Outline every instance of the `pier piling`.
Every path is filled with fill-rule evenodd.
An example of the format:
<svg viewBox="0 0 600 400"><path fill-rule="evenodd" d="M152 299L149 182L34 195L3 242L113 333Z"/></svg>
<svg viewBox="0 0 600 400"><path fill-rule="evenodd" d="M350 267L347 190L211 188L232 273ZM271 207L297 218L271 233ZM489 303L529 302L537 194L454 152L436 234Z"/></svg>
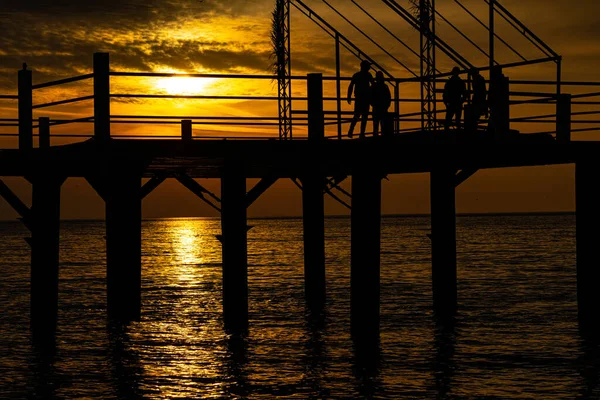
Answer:
<svg viewBox="0 0 600 400"><path fill-rule="evenodd" d="M355 171L352 176L351 244L351 328L353 337L362 341L373 342L378 340L379 336L380 308L380 252L381 208L381 174L376 171L365 168L364 170Z"/></svg>
<svg viewBox="0 0 600 400"><path fill-rule="evenodd" d="M246 180L243 167L240 163L233 163L226 160L221 179L221 196L222 206L221 210L222 238L223 290L223 311L224 325L226 330L233 333L242 333L248 331L248 273L247 250L247 218L246 195Z"/></svg>
<svg viewBox="0 0 600 400"><path fill-rule="evenodd" d="M56 328L58 309L59 252L60 198L61 186L65 179L52 174L35 176L32 180L32 215L31 228L32 232L31 249L31 326L35 336L52 336Z"/></svg>
<svg viewBox="0 0 600 400"><path fill-rule="evenodd" d="M451 317L457 312L457 273L456 250L456 222L455 199L455 186L456 174L454 169L444 166L434 167L431 173L430 191L431 197L431 216L432 268L433 309L440 318Z"/></svg>
<svg viewBox="0 0 600 400"><path fill-rule="evenodd" d="M598 190L598 175L600 171L600 164L591 157L587 157L576 162L576 247L578 315L581 327L600 332L600 325L598 321L598 306L600 302L600 293L598 286L600 279L600 270L598 266L598 252L597 248L600 241L600 235L598 228L600 221L600 197Z"/></svg>
<svg viewBox="0 0 600 400"><path fill-rule="evenodd" d="M141 311L141 221L142 211L141 176L130 171L121 171L120 173L116 173L105 183L107 267L107 304L108 314L111 319L124 321L139 320Z"/></svg>
<svg viewBox="0 0 600 400"><path fill-rule="evenodd" d="M319 167L309 166L305 175L301 177L302 187L304 250L305 296L308 307L314 311L320 310L325 305L326 290L324 211L324 177L320 172ZM308 108L308 139L311 144L310 150L312 154L306 156L310 159L319 156L321 142L324 138L323 87L322 74L309 74L307 78Z"/></svg>

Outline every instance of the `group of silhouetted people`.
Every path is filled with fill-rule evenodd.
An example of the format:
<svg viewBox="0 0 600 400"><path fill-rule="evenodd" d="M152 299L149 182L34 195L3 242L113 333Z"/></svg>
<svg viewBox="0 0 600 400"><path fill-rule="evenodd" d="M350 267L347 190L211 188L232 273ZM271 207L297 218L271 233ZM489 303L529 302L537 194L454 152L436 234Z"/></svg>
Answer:
<svg viewBox="0 0 600 400"><path fill-rule="evenodd" d="M388 110L391 104L391 93L385 82L382 70L376 72L375 80L370 72L371 65L368 61L364 60L360 64L361 70L354 74L348 89L347 100L350 105L352 102L352 96L354 93L354 115L348 133L348 137L353 137L353 132L358 121L361 120L360 134L360 138L364 137L370 109L372 105L373 111L373 135L378 136L380 127L383 133L388 127L384 125L389 123L387 116Z"/></svg>
<svg viewBox="0 0 600 400"><path fill-rule="evenodd" d="M364 137L370 109L372 105L373 125L373 135L378 136L381 127L382 133L392 127L385 126L391 123L388 117L388 110L391 104L391 96L390 91L385 82L382 70L376 72L375 80L370 72L371 63L363 59L360 65L360 71L354 74L348 87L347 100L350 105L354 97L354 114L349 127L348 137L352 138L357 122L361 120L360 133L360 138ZM460 71L459 67L454 67L444 87L443 96L443 102L446 107L446 115L444 123L445 132L454 124L459 129L464 108L465 113L465 131L474 132L477 128L480 117L488 115L488 96L485 79L480 75L477 68L471 68L468 73L470 80L471 87L469 92L466 83L460 76ZM469 103L465 109L464 105L465 101Z"/></svg>
<svg viewBox="0 0 600 400"><path fill-rule="evenodd" d="M465 82L460 77L460 69L454 66L451 76L445 84L443 94L443 102L446 107L446 116L444 125L445 131L448 131L454 119L456 128L460 127L460 123L463 111L463 104L469 100L469 96ZM469 75L471 83L471 94L470 103L465 111L465 130L469 132L475 131L481 116L488 113L488 98L485 80L479 73L478 69L473 67L469 71Z"/></svg>

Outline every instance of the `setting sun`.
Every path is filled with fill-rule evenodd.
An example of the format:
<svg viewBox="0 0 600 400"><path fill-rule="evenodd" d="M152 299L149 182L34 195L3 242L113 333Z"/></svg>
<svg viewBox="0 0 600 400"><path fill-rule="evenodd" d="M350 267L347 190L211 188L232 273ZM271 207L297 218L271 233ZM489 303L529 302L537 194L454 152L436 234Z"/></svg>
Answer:
<svg viewBox="0 0 600 400"><path fill-rule="evenodd" d="M171 95L203 95L207 94L207 90L219 79L215 78L207 78L185 77L167 77L163 78L159 78L155 84L155 87Z"/></svg>

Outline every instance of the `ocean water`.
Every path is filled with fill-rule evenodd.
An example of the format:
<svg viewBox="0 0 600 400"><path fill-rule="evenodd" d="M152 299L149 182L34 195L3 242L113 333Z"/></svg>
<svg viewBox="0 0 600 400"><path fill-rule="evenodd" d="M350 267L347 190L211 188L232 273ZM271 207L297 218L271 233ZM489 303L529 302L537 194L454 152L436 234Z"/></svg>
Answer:
<svg viewBox="0 0 600 400"><path fill-rule="evenodd" d="M219 219L177 219L143 221L142 320L120 327L109 325L106 317L104 224L92 221L66 221L62 223L58 330L54 353L39 352L29 339L29 248L23 239L28 233L18 222L0 222L0 398L87 399L175 399L179 398L270 399L380 398L385 399L547 399L600 398L600 347L582 336L578 329L576 299L575 217L571 215L533 215L525 216L464 216L457 219L459 312L454 327L437 325L431 310L430 222L427 217L387 217L382 219L381 288L381 341L365 361L350 338L350 221L346 218L326 219L327 303L323 317L309 317L305 308L303 292L302 224L301 219L255 219L248 235L250 331L246 338L230 337L223 330L221 295L221 246L214 236L221 232Z"/></svg>

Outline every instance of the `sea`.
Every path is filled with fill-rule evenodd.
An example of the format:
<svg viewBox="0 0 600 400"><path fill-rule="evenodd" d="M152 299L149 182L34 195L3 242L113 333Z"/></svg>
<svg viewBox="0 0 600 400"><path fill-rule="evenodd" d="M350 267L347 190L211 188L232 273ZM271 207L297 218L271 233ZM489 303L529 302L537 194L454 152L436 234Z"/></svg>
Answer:
<svg viewBox="0 0 600 400"><path fill-rule="evenodd" d="M575 218L574 214L520 215L463 215L457 217L458 313L453 324L440 324L432 311L430 221L429 216L387 216L381 219L381 304L380 339L364 360L350 334L350 219L343 217L326 218L327 301L323 313L315 317L304 305L302 219L251 219L248 235L249 331L245 336L227 334L223 328L221 264L220 223L218 219L160 219L143 221L141 320L117 326L106 319L106 286L105 229L103 221L62 221L61 228L59 310L55 347L41 351L32 341L29 326L29 296L30 250L24 239L30 233L18 222L0 222L0 399L489 399L600 399L600 344L578 328L576 294Z"/></svg>

